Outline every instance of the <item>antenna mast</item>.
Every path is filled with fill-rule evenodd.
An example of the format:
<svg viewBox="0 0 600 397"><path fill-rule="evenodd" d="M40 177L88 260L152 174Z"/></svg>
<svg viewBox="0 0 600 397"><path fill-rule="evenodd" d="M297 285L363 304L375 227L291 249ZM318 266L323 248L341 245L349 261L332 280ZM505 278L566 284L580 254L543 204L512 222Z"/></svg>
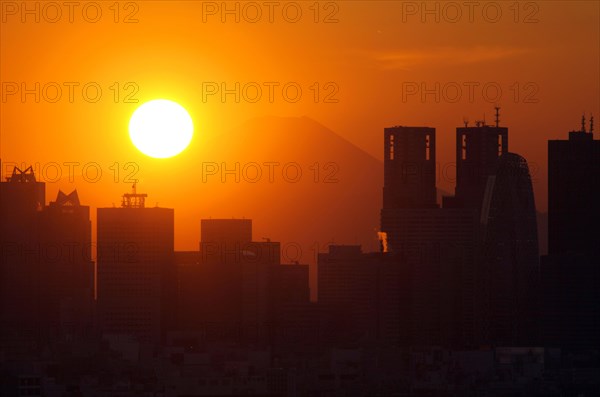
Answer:
<svg viewBox="0 0 600 397"><path fill-rule="evenodd" d="M495 106L495 126L498 127L499 127L499 120L500 122L499 113L500 108L499 106Z"/></svg>
<svg viewBox="0 0 600 397"><path fill-rule="evenodd" d="M122 208L145 208L145 199L147 196L147 194L138 194L136 186L138 180L136 179L132 186L132 193L125 193L122 198Z"/></svg>

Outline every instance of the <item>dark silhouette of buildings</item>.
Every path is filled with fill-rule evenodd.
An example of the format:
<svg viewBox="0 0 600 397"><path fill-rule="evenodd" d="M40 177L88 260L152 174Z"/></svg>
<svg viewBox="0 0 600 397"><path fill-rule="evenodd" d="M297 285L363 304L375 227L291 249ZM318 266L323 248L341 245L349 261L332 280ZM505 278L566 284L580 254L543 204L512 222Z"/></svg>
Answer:
<svg viewBox="0 0 600 397"><path fill-rule="evenodd" d="M392 256L381 253L363 253L360 246L350 245L329 245L329 252L318 254L319 306L322 314L323 340L326 345L341 348L355 348L359 346L375 346L379 345L398 346L406 341L406 334L408 302L408 274L405 268L399 266Z"/></svg>
<svg viewBox="0 0 600 397"><path fill-rule="evenodd" d="M94 304L94 264L91 259L91 226L89 206L81 205L76 190L67 195L59 191L56 200L50 203L40 214L40 239L41 247L46 247L45 262L40 274L47 293L43 301L44 308L42 312L47 318L45 322L52 325L56 332L66 336L73 335L78 336L89 335L93 330L94 322L93 318Z"/></svg>
<svg viewBox="0 0 600 397"><path fill-rule="evenodd" d="M215 252L210 249L218 248L218 252L224 255L232 253L240 254L241 247L252 242L252 220L248 219L205 219L201 221L201 226L200 230L201 234L201 251L206 259ZM237 247L237 250L233 250Z"/></svg>
<svg viewBox="0 0 600 397"><path fill-rule="evenodd" d="M275 344L281 347L287 344L294 330L301 330L308 325L297 322L297 317L306 319L312 315L309 299L308 265L282 265L280 261L280 243L268 241L258 242L252 240L252 224L250 219L203 219L201 223L201 234L200 251L196 253L177 254L181 261L178 268L179 292L178 318L179 328L182 332L202 335L203 342L213 342L260 345Z"/></svg>
<svg viewBox="0 0 600 397"><path fill-rule="evenodd" d="M600 349L600 272L598 268L600 261L600 234L598 230L600 219L600 207L598 203L600 196L600 140L593 140L593 117L588 132L583 118L581 131L570 131L568 140L549 140L548 145L548 219L549 255L542 257L542 270L544 317L543 329L546 345L578 350L585 349Z"/></svg>
<svg viewBox="0 0 600 397"><path fill-rule="evenodd" d="M534 341L536 319L539 311L537 304L539 291L539 256L536 220L536 212L531 179L526 159L508 151L508 129L499 125L499 108L496 108L495 126L488 125L483 121L477 121L474 127L465 126L456 129L456 159L457 169L456 192L455 197L444 197L443 208L459 208L466 213L474 213L476 221L472 223L473 233L473 261L463 261L462 268L464 275L462 288L468 295L466 311L472 313L475 345L482 344L502 346L526 346Z"/></svg>
<svg viewBox="0 0 600 397"><path fill-rule="evenodd" d="M568 140L548 140L548 217L549 255L569 253L585 253L596 256L600 256L600 233L594 233L600 223L599 201L600 193L600 184L598 180L600 171L600 141L593 139L593 117L590 131L587 133L583 119L581 131L569 131Z"/></svg>
<svg viewBox="0 0 600 397"><path fill-rule="evenodd" d="M484 339L501 346L516 346L531 345L538 342L536 326L539 322L539 259L536 216L536 212L531 178L526 160L517 154L506 152L499 157L495 175L488 177L481 212L481 226L482 248L479 283L484 296L482 312L489 313L483 326Z"/></svg>
<svg viewBox="0 0 600 397"><path fill-rule="evenodd" d="M436 202L436 142L435 129L428 127L410 127L399 126L384 129L384 172L383 205L384 210L404 208L434 208L438 206Z"/></svg>
<svg viewBox="0 0 600 397"><path fill-rule="evenodd" d="M93 325L93 263L91 259L91 225L89 217L89 207L81 205L76 190L67 196L59 191L56 201L45 207L45 183L37 181L31 167L23 171L15 167L10 177L4 182L0 182L0 288L0 310L2 341L3 347L42 346L50 341L63 337L81 337L90 333Z"/></svg>
<svg viewBox="0 0 600 397"><path fill-rule="evenodd" d="M269 292L269 333L270 343L275 352L305 354L316 350L321 342L319 311L316 304L310 301L309 274L309 265L295 263L289 264L272 265L270 269Z"/></svg>
<svg viewBox="0 0 600 397"><path fill-rule="evenodd" d="M407 345L462 345L474 343L474 269L477 214L472 208L440 208L436 200L436 174L435 129L426 127L395 127L384 130L385 163L384 204L381 214L381 230L386 233L388 250L395 258L402 274L407 277L404 310L399 313L404 331L402 342Z"/></svg>
<svg viewBox="0 0 600 397"><path fill-rule="evenodd" d="M217 323L226 332L222 334L238 337L238 342L249 342L265 344L267 339L269 270L271 266L280 264L280 244L275 242L252 242L252 220L244 219L203 219L201 223L201 240L200 244L202 277L207 299L202 306L205 321Z"/></svg>
<svg viewBox="0 0 600 397"><path fill-rule="evenodd" d="M535 204L529 167L524 157L508 151L508 128L500 127L497 113L495 127L479 122L456 129L457 182L455 195L436 201L436 130L428 127L395 127L384 129L385 170L380 230L385 239L381 252L363 252L359 245L330 245L327 252L318 253L318 303L310 302L308 265L282 263L280 242L253 241L251 219L203 219L200 223L201 240L197 251L174 252L174 209L145 207L146 194L126 193L120 208L98 208L97 298L95 302L89 207L81 205L77 191L59 195L45 207L45 184L37 181L32 169L14 171L0 186L0 395L41 395L52 391L66 395L317 395L523 395L594 394L598 388L600 329L599 215L600 147L591 130L570 131L569 140L549 141L549 254L539 259Z"/></svg>
<svg viewBox="0 0 600 397"><path fill-rule="evenodd" d="M520 156L508 152L508 129L499 125L498 108L495 127L479 120L473 128L467 125L456 129L456 150L457 180L455 196L443 197L441 209L436 202L435 169L435 130L427 127L401 127L387 128L384 133L385 167L384 205L381 214L381 229L387 237L388 250L409 277L407 298L409 302L407 312L402 314L410 331L405 341L410 345L476 346L482 344L523 344L530 333L532 313L538 309L530 305L539 290L538 246L532 185L526 161ZM518 301L523 304L516 308L511 305Z"/></svg>
<svg viewBox="0 0 600 397"><path fill-rule="evenodd" d="M504 154L508 152L508 129L504 127L486 125L484 121L478 121L474 127L465 126L456 129L456 186L455 205L465 208L481 208L484 194L489 177L496 174L498 165L498 159Z"/></svg>
<svg viewBox="0 0 600 397"><path fill-rule="evenodd" d="M97 295L100 327L104 334L128 335L136 337L139 341L158 344L172 322L175 287L174 247L174 209L145 207L145 194L136 193L134 184L134 193L124 194L121 208L101 208L97 209L98 233L98 250L97 255L98 271Z"/></svg>
<svg viewBox="0 0 600 397"><path fill-rule="evenodd" d="M3 338L3 345L12 343L10 339L31 334L36 335L39 328L38 322L40 310L40 285L41 279L35 276L39 273L40 262L39 257L39 240L38 215L45 203L45 184L37 181L31 167L23 171L15 167L10 177L5 181L0 181L0 217L2 221L0 225L0 234L2 253L0 257L1 265L0 287L1 305L0 313Z"/></svg>

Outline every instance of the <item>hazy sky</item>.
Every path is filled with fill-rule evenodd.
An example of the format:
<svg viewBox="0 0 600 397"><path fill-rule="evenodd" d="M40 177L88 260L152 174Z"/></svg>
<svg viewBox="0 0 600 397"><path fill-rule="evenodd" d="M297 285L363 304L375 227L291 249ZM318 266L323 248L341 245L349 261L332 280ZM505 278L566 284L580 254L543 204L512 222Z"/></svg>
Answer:
<svg viewBox="0 0 600 397"><path fill-rule="evenodd" d="M191 166L208 140L223 141L216 147L227 153L228 131L256 116L309 116L381 160L383 127L397 125L424 125L437 128L437 155L441 170L452 169L455 128L463 124L463 118L493 122L493 105L501 105L501 126L509 126L509 149L525 156L532 167L537 205L539 210L546 210L546 177L547 139L565 138L568 131L579 128L582 113L594 113L600 125L600 9L598 1L461 2L344 1L336 2L203 2L199 1L77 2L22 2L2 1L1 46L0 158L5 162L59 164L63 179L47 184L48 197L53 199L58 189L83 191L82 201L94 207L117 204L121 193L130 188L124 176L133 171L152 201L183 213L199 205L194 188L201 178ZM190 147L178 157L159 161L145 157L130 143L127 130L128 119L139 103L156 98L173 99L189 109L197 131ZM452 178L441 171L438 187L453 192ZM178 248L194 249L193 239L177 240ZM90 183L98 166L104 172L98 183ZM54 181L54 171L47 166L44 181ZM199 219L179 219L177 224L199 224ZM74 163L74 181L68 181L69 163ZM91 173L82 179L82 166L92 163L85 171ZM247 146L270 144L250 141Z"/></svg>

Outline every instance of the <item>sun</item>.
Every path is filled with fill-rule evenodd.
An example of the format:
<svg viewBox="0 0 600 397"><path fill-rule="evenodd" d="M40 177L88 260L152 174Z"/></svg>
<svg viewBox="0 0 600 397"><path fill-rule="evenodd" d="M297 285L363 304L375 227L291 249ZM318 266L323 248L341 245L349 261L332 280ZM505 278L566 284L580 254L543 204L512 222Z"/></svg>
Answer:
<svg viewBox="0 0 600 397"><path fill-rule="evenodd" d="M167 158L177 155L187 147L191 141L194 128L192 120L185 108L173 101L162 99L157 99L145 103L138 107L131 117L129 124L129 133L131 141L142 153L155 158Z"/></svg>

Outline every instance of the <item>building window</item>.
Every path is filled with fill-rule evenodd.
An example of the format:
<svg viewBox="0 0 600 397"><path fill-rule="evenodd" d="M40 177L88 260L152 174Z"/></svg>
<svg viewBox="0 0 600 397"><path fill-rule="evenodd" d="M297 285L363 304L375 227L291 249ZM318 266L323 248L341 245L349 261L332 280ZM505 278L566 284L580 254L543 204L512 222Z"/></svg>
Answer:
<svg viewBox="0 0 600 397"><path fill-rule="evenodd" d="M467 158L467 138L466 134L463 134L462 137L462 153L461 158L462 160L466 160Z"/></svg>
<svg viewBox="0 0 600 397"><path fill-rule="evenodd" d="M503 147L503 138L501 134L498 134L498 157L500 157L503 153L504 148Z"/></svg>
<svg viewBox="0 0 600 397"><path fill-rule="evenodd" d="M394 160L394 134L390 135L389 146L390 144L389 154L389 158L390 160Z"/></svg>
<svg viewBox="0 0 600 397"><path fill-rule="evenodd" d="M428 133L425 138L425 144L426 142L425 151L425 160L430 160L430 136Z"/></svg>

